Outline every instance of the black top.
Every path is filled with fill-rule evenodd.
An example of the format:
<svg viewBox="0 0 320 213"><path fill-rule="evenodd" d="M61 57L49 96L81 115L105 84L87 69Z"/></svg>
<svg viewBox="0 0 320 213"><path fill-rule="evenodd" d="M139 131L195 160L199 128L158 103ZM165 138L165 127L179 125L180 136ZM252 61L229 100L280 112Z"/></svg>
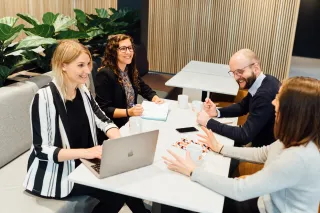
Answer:
<svg viewBox="0 0 320 213"><path fill-rule="evenodd" d="M65 102L69 126L70 133L71 138L69 138L70 149L71 148L75 149L80 148L88 148L93 147L93 142L90 129L88 118L85 109L82 97L80 92L77 88L75 97L72 101L68 100ZM75 160L75 167L77 167L81 163L79 159Z"/></svg>
<svg viewBox="0 0 320 213"><path fill-rule="evenodd" d="M96 96L96 100L100 107L106 114L119 128L123 126L128 121L128 117L118 118L114 118L113 115L116 108L124 109L128 108L127 105L127 100L125 90L123 86L119 83L118 78L111 69L107 68L103 68L97 73L96 77L95 88ZM132 83L132 86L134 90L134 104L137 104L137 95L140 94L144 98L150 101L157 93L151 89L147 84L146 85L139 75L139 84L141 91L139 92L136 86ZM133 82L132 75L129 69L128 74L130 81Z"/></svg>
<svg viewBox="0 0 320 213"><path fill-rule="evenodd" d="M239 103L226 107L219 109L221 117L236 117L244 115L249 113L247 120L242 127L235 127L223 124L211 118L206 126L212 130L212 131L229 138L235 140L235 145L237 146L244 145L252 141L252 147L260 147L264 145L268 145L275 141L273 130L274 126L275 116L275 112L274 107L271 102L273 101L279 89L281 83L274 77L269 75L266 75L256 93L253 97L250 93Z"/></svg>

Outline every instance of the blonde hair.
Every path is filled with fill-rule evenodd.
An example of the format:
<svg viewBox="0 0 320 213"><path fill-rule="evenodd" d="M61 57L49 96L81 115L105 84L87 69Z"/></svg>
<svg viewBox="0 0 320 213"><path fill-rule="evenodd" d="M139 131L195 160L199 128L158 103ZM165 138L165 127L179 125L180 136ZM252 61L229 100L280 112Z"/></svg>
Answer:
<svg viewBox="0 0 320 213"><path fill-rule="evenodd" d="M91 69L92 69L92 58L90 53L89 50L77 41L73 40L61 40L58 45L54 52L51 63L54 76L55 76L58 87L60 88L64 99L66 99L67 89L66 84L65 73L62 68L64 64L68 64L72 62L78 58L82 53L86 53L89 56Z"/></svg>

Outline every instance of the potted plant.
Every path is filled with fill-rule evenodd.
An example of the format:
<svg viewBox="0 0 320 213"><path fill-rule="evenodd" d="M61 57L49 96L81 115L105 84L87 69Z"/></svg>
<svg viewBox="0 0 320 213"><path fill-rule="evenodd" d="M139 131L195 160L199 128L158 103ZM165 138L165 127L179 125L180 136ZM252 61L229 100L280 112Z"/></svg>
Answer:
<svg viewBox="0 0 320 213"><path fill-rule="evenodd" d="M43 15L42 20L43 23L41 23L34 17L30 15L26 14L22 14L18 13L17 16L24 20L33 26L33 28L23 28L28 37L21 41L19 47L21 49L31 48L35 48L40 46L44 49L42 54L36 54L36 64L42 71L40 72L46 72L51 70L50 64L52 56L57 44L57 40L64 39L83 39L88 37L87 33L73 30L69 28L75 25L77 21L73 18L57 13L48 12Z"/></svg>
<svg viewBox="0 0 320 213"><path fill-rule="evenodd" d="M16 22L17 22L18 18L12 17L5 17L0 19L0 31L2 32L0 35L0 86L1 88L4 84L4 83L7 78L16 68L22 64L27 61L22 53L15 54L11 54L14 52L14 48L12 45L13 40L16 39L21 32L24 26L24 25L20 24L22 25L15 26Z"/></svg>

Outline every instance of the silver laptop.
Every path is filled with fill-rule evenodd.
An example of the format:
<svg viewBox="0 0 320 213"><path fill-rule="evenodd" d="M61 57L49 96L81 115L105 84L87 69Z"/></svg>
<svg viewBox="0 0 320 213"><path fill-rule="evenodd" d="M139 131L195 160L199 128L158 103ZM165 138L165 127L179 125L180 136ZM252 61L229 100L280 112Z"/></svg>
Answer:
<svg viewBox="0 0 320 213"><path fill-rule="evenodd" d="M150 165L153 163L158 138L159 130L153 130L155 131L146 132L129 136L104 141L103 146L102 156L101 160L97 159L88 160L86 159L80 159L83 164L99 178L101 179L136 169Z"/></svg>

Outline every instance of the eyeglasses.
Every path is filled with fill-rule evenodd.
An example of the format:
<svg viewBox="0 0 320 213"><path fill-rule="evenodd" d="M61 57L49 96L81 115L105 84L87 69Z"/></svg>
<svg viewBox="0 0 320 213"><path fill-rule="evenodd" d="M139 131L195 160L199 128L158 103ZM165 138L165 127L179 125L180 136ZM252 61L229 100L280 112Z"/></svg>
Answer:
<svg viewBox="0 0 320 213"><path fill-rule="evenodd" d="M244 69L255 64L256 63L251 63L253 64L250 64L240 69L237 69L233 71L230 70L228 73L230 76L234 77L235 75L239 76L243 74L245 70Z"/></svg>
<svg viewBox="0 0 320 213"><path fill-rule="evenodd" d="M128 52L126 51L129 50L129 52L133 52L134 51L134 47L132 46L127 46L129 47L125 46L120 46L122 47L118 47L118 50L123 53L124 53Z"/></svg>

